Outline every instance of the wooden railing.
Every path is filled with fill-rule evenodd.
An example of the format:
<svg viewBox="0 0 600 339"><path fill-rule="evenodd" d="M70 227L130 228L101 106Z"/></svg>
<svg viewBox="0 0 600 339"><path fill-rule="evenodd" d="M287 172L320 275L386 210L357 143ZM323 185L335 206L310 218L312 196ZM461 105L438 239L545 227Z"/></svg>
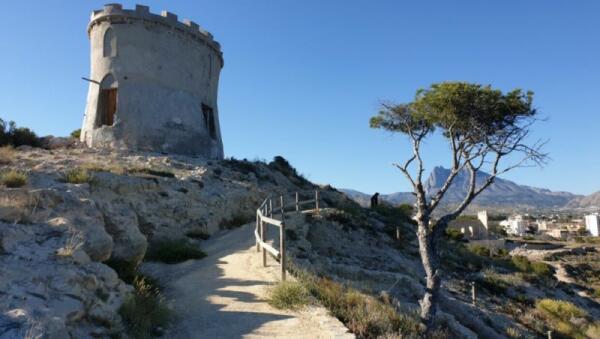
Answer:
<svg viewBox="0 0 600 339"><path fill-rule="evenodd" d="M301 206L314 203L316 213L319 214L319 190L314 191L314 199L303 200L299 201L300 193L295 192L295 200L293 204L285 205L283 194L275 202L278 200L279 206L274 208L272 196L267 197L256 211L256 226L255 230L256 246L257 252L262 251L262 256L263 266L267 267L267 252L280 262L281 270L281 280L286 281L286 262L285 239L286 235L285 228L285 217L286 209L294 208L290 212L300 213L304 211ZM275 226L279 228L279 248L277 249L266 242L266 227L269 225ZM280 220L276 219L277 215L280 215Z"/></svg>

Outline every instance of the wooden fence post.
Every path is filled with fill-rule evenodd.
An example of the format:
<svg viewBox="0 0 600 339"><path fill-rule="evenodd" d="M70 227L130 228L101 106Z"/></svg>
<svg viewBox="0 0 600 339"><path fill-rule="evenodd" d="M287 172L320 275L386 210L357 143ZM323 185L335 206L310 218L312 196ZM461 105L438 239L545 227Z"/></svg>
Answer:
<svg viewBox="0 0 600 339"><path fill-rule="evenodd" d="M255 231L256 229L256 234L261 234L258 232L260 232L259 228L260 218L259 213L260 209L258 209L256 215L256 224ZM256 251L259 252L260 252L260 246L259 239L256 239Z"/></svg>
<svg viewBox="0 0 600 339"><path fill-rule="evenodd" d="M317 189L315 192L315 198L316 210L318 216L320 214L319 207L319 192Z"/></svg>
<svg viewBox="0 0 600 339"><path fill-rule="evenodd" d="M548 339L552 339L552 332L550 329L547 333Z"/></svg>
<svg viewBox="0 0 600 339"><path fill-rule="evenodd" d="M285 237L285 220L284 205L284 201L283 196L280 197L281 211L281 216L280 239L280 253L281 275L281 280L284 281L286 280L286 260Z"/></svg>
<svg viewBox="0 0 600 339"><path fill-rule="evenodd" d="M273 210L272 199L269 199L269 214L268 214L271 219L273 216L272 214Z"/></svg>
<svg viewBox="0 0 600 339"><path fill-rule="evenodd" d="M400 227L398 226L396 226L396 239L399 240L400 240L401 237L400 232Z"/></svg>
<svg viewBox="0 0 600 339"><path fill-rule="evenodd" d="M260 229L261 235L260 233L261 241L264 242L265 242L265 224L261 219L260 225L261 231ZM266 250L263 246L262 248L263 266L265 267L267 266L266 261L267 260L266 255Z"/></svg>
<svg viewBox="0 0 600 339"><path fill-rule="evenodd" d="M299 212L299 194L297 191L295 194L295 206L296 212Z"/></svg>
<svg viewBox="0 0 600 339"><path fill-rule="evenodd" d="M473 280L471 283L472 300L472 304L475 305L476 305L476 298L475 283Z"/></svg>

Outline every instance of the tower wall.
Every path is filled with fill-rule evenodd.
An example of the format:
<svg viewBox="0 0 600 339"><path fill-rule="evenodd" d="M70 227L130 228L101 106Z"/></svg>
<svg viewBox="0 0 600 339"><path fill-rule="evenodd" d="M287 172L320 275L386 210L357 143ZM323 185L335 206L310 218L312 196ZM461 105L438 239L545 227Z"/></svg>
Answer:
<svg viewBox="0 0 600 339"><path fill-rule="evenodd" d="M208 32L201 30L197 24L188 20L181 23L174 14L165 11L160 15L151 14L147 6L136 6L136 10L123 10L120 4L110 4L102 10L93 12L88 29L91 47L91 71L86 110L81 135L82 140L90 147L112 147L200 156L216 159L223 159L223 149L218 116L217 99L219 76L223 61L219 45ZM114 93L108 93L111 88Z"/></svg>

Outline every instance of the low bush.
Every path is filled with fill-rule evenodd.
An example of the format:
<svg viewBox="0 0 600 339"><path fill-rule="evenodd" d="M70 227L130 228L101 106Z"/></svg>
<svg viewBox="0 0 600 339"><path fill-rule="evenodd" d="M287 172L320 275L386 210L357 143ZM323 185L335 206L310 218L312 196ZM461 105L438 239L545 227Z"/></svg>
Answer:
<svg viewBox="0 0 600 339"><path fill-rule="evenodd" d="M26 173L20 171L14 170L4 171L0 176L0 183L9 188L16 188L24 186L27 184L28 177Z"/></svg>
<svg viewBox="0 0 600 339"><path fill-rule="evenodd" d="M75 168L65 172L60 180L66 183L75 184L90 183L93 177L92 174L85 169L81 168Z"/></svg>
<svg viewBox="0 0 600 339"><path fill-rule="evenodd" d="M148 338L162 335L160 329L166 327L173 318L173 314L167 305L159 290L151 285L143 278L135 278L133 283L134 289L134 293L126 299L120 308L119 313L121 317L129 335L134 338Z"/></svg>
<svg viewBox="0 0 600 339"><path fill-rule="evenodd" d="M241 213L243 212L238 212L227 219L223 219L219 224L219 228L222 229L230 230L244 225L253 221L254 221L254 215L247 214Z"/></svg>
<svg viewBox="0 0 600 339"><path fill-rule="evenodd" d="M4 147L0 147L0 165L7 165L11 164L14 160L15 156L15 151L13 147L11 146L2 146Z"/></svg>
<svg viewBox="0 0 600 339"><path fill-rule="evenodd" d="M186 236L193 239L197 239L206 240L210 238L210 236L206 231L196 229L198 230L193 230L189 231L185 234Z"/></svg>
<svg viewBox="0 0 600 339"><path fill-rule="evenodd" d="M536 310L542 319L554 330L564 335L571 337L579 337L583 338L588 324L586 320L575 322L572 320L575 318L585 318L588 316L587 312L570 302L566 301L550 299L542 299L537 301L535 306Z"/></svg>
<svg viewBox="0 0 600 339"><path fill-rule="evenodd" d="M334 212L327 214L326 217L327 220L341 224L346 224L351 223L352 220L350 215L342 211L334 211Z"/></svg>
<svg viewBox="0 0 600 339"><path fill-rule="evenodd" d="M464 240L464 235L460 230L452 228L448 228L447 230L446 228L446 238L453 241L458 242L460 242Z"/></svg>
<svg viewBox="0 0 600 339"><path fill-rule="evenodd" d="M131 174L144 174L168 178L174 178L175 174L171 171L167 169L157 169L146 167L132 167L134 168L129 168L128 167L127 172Z"/></svg>
<svg viewBox="0 0 600 339"><path fill-rule="evenodd" d="M310 294L304 285L298 282L282 281L269 290L269 304L274 307L280 309L297 309L307 305L310 301Z"/></svg>
<svg viewBox="0 0 600 339"><path fill-rule="evenodd" d="M328 309L336 317L346 325L351 332L362 338L374 338L397 335L410 336L418 336L421 332L420 322L416 314L405 314L397 312L394 306L386 298L376 298L326 278L319 278L311 276L303 275L301 279L311 294Z"/></svg>
<svg viewBox="0 0 600 339"><path fill-rule="evenodd" d="M487 247L479 245L474 245L469 247L470 251L477 255L485 257L489 257L491 256L490 251L491 250Z"/></svg>
<svg viewBox="0 0 600 339"><path fill-rule="evenodd" d="M179 263L191 259L201 259L207 255L197 247L184 240L162 240L151 243L146 254L146 259L150 261L156 261L171 264Z"/></svg>
<svg viewBox="0 0 600 339"><path fill-rule="evenodd" d="M554 272L553 268L550 265L543 262L530 262L526 257L517 255L511 258L511 262L514 267L518 270L526 274L528 278L535 279L552 279Z"/></svg>
<svg viewBox="0 0 600 339"><path fill-rule="evenodd" d="M81 129L76 129L78 130L75 130L70 133L70 137L72 138L79 139L81 134Z"/></svg>
<svg viewBox="0 0 600 339"><path fill-rule="evenodd" d="M478 280L479 285L480 285L489 291L493 293L505 293L509 285L498 273L491 269L487 269L483 271L483 278Z"/></svg>

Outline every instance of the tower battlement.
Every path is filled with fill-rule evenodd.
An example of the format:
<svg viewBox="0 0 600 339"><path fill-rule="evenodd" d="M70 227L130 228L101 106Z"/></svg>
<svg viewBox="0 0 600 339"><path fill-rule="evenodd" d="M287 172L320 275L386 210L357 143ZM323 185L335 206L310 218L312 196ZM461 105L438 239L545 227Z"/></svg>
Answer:
<svg viewBox="0 0 600 339"><path fill-rule="evenodd" d="M205 30L192 20L186 19L179 21L177 15L167 11L163 11L159 14L150 13L150 6L136 5L135 9L123 9L123 5L116 3L112 3L104 5L103 9L93 11L87 29L89 36L91 31L95 26L104 21L125 23L138 20L155 23L184 34L188 34L201 43L205 44L216 51L223 62L221 47L219 43L215 41L212 34Z"/></svg>

